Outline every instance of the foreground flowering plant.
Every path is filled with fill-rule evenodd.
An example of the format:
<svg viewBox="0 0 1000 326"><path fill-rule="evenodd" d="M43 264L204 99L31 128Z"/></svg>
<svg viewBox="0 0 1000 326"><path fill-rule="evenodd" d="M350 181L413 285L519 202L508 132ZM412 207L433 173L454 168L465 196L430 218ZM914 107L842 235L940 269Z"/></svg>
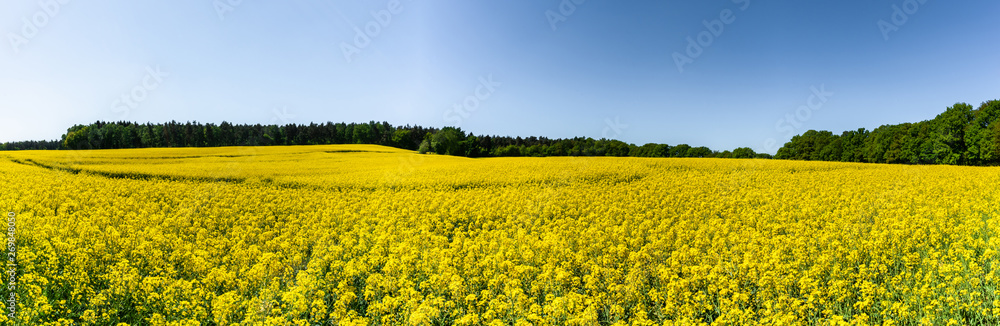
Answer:
<svg viewBox="0 0 1000 326"><path fill-rule="evenodd" d="M16 319L22 324L59 325L632 325L895 325L1000 324L1000 299L997 295L1000 201L1000 168L882 165L758 160L603 158L509 158L475 159L429 155L371 145L0 152L0 209L17 215Z"/></svg>

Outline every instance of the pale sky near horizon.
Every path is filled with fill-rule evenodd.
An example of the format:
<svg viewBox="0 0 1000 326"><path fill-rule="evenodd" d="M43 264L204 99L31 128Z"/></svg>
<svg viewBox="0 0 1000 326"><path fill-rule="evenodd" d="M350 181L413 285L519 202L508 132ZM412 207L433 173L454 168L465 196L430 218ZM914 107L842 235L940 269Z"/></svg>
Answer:
<svg viewBox="0 0 1000 326"><path fill-rule="evenodd" d="M395 125L456 126L478 135L614 138L639 145L649 142L706 146L719 151L745 146L771 154L793 135L810 129L839 131L930 119L958 101L974 105L1000 97L1000 28L995 24L1000 2L987 0L947 2L932 0L771 1L749 0L701 1L603 1L599 0L471 1L384 0L267 2L246 0L106 1L6 1L0 5L0 141L58 139L69 126L97 121L182 122L286 123L387 121Z"/></svg>

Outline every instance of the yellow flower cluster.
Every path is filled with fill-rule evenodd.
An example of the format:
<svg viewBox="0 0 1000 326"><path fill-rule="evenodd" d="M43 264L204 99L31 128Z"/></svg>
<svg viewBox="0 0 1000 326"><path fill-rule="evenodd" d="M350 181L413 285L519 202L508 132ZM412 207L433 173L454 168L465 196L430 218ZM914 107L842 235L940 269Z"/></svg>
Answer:
<svg viewBox="0 0 1000 326"><path fill-rule="evenodd" d="M755 160L618 158L507 158L475 159L430 155L371 145L0 152L0 209L17 215L17 321L37 325L861 325L1000 324L1000 168L913 166Z"/></svg>

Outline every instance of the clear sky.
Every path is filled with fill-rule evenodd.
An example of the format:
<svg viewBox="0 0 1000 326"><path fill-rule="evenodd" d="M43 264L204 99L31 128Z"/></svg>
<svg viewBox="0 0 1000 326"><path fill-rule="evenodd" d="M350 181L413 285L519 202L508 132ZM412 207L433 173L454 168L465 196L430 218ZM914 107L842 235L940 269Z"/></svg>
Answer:
<svg viewBox="0 0 1000 326"><path fill-rule="evenodd" d="M4 1L0 7L0 141L58 139L68 126L100 120L150 122L181 121L253 123L366 122L370 120L438 127L457 125L471 133L523 136L614 138L633 143L685 143L720 150L746 146L771 154L792 135L811 129L843 130L930 119L955 102L980 103L1000 96L1000 26L995 23L1000 1L880 0L820 1L610 1L604 0L474 1L386 0L317 1L191 0L159 1Z"/></svg>

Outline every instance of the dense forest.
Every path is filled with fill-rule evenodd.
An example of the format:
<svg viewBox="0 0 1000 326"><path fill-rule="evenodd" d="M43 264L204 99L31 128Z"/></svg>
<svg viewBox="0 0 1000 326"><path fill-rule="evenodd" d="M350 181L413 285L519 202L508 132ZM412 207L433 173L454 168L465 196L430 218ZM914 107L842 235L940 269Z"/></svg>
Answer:
<svg viewBox="0 0 1000 326"><path fill-rule="evenodd" d="M439 129L416 126L393 126L386 122L352 123L333 123L301 125L243 125L224 122L220 124L189 122L181 123L174 121L163 124L100 121L87 125L77 125L68 129L61 141L23 142L0 144L0 149L12 150L25 149L118 149L125 148L245 146L336 144L374 144L441 154L471 157L526 156L597 156L771 158L769 154L759 154L748 148L738 148L732 151L717 152L705 147L694 147L684 144L673 146L662 144L647 144L640 146L616 140L584 138L554 139L538 137L478 136L453 127Z"/></svg>
<svg viewBox="0 0 1000 326"><path fill-rule="evenodd" d="M775 158L780 159L880 163L915 164L984 165L1000 165L1000 99L982 103L978 109L966 103L957 103L931 120L882 126L870 131L863 129L845 131L839 135L826 131L809 130L801 135L795 136L776 153Z"/></svg>

